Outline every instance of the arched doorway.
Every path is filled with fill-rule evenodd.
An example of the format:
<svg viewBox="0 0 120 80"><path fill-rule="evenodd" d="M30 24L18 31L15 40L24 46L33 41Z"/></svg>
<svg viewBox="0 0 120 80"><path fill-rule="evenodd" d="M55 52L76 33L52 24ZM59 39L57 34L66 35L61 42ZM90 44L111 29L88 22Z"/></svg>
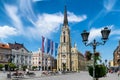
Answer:
<svg viewBox="0 0 120 80"><path fill-rule="evenodd" d="M63 69L63 71L66 71L66 63L62 63Z"/></svg>

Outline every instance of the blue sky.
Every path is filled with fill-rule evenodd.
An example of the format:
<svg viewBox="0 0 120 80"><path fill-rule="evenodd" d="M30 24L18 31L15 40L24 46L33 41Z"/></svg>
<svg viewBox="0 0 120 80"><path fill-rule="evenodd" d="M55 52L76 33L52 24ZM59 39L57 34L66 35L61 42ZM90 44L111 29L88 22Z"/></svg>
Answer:
<svg viewBox="0 0 120 80"><path fill-rule="evenodd" d="M41 47L41 36L43 36L52 40L55 42L59 43L60 41L60 33L63 22L63 19L64 5L67 5L69 27L71 31L71 41L73 47L75 41L76 45L77 43L77 47L80 52L84 54L86 50L91 50L89 51L93 52L92 47L86 47L82 42L81 34L84 29L85 31L85 29L90 32L89 41L90 42L94 39L95 39L100 42L101 42L101 37L100 30L107 26L111 31L108 42L103 46L98 46L96 50L101 53L102 59L106 59L111 60L113 57L113 52L118 45L119 44L118 42L120 39L120 1L118 0L0 0L0 42L4 43L8 43L9 42L14 43L15 41L19 43L23 43L27 49L31 51L34 51L39 50L37 49Z"/></svg>

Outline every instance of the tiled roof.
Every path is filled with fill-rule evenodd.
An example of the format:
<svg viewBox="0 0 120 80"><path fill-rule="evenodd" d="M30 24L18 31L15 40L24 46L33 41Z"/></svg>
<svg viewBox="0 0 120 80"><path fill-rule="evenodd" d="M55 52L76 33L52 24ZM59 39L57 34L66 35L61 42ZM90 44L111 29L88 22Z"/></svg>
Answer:
<svg viewBox="0 0 120 80"><path fill-rule="evenodd" d="M7 44L0 43L0 48L9 49L10 49L9 45Z"/></svg>

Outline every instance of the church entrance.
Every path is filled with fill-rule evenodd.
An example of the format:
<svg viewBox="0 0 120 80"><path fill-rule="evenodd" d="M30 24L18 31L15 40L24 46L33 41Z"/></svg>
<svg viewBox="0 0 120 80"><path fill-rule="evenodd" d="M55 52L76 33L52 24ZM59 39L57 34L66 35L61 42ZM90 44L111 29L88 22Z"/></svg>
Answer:
<svg viewBox="0 0 120 80"><path fill-rule="evenodd" d="M66 63L62 63L63 67L63 71L66 71Z"/></svg>

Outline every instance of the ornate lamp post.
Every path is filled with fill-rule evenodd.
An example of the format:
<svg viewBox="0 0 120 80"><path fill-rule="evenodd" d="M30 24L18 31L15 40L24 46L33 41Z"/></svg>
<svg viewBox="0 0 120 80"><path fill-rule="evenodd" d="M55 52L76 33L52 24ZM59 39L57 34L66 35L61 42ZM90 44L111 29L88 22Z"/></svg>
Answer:
<svg viewBox="0 0 120 80"><path fill-rule="evenodd" d="M9 55L8 63L12 63L13 57L12 59L12 54ZM6 77L11 78L11 69L9 65L8 66L9 70L9 74L6 75L8 76Z"/></svg>
<svg viewBox="0 0 120 80"><path fill-rule="evenodd" d="M96 51L96 46L103 45L105 44L108 39L108 37L110 33L111 30L106 27L102 30L101 29L102 39L103 42L96 42L95 38L93 41L94 42L88 43L89 31L88 33L85 29L83 32L84 33L81 33L82 38L83 40L83 44L84 42L85 46L92 46L93 48L93 80L95 80L95 55L94 55Z"/></svg>

